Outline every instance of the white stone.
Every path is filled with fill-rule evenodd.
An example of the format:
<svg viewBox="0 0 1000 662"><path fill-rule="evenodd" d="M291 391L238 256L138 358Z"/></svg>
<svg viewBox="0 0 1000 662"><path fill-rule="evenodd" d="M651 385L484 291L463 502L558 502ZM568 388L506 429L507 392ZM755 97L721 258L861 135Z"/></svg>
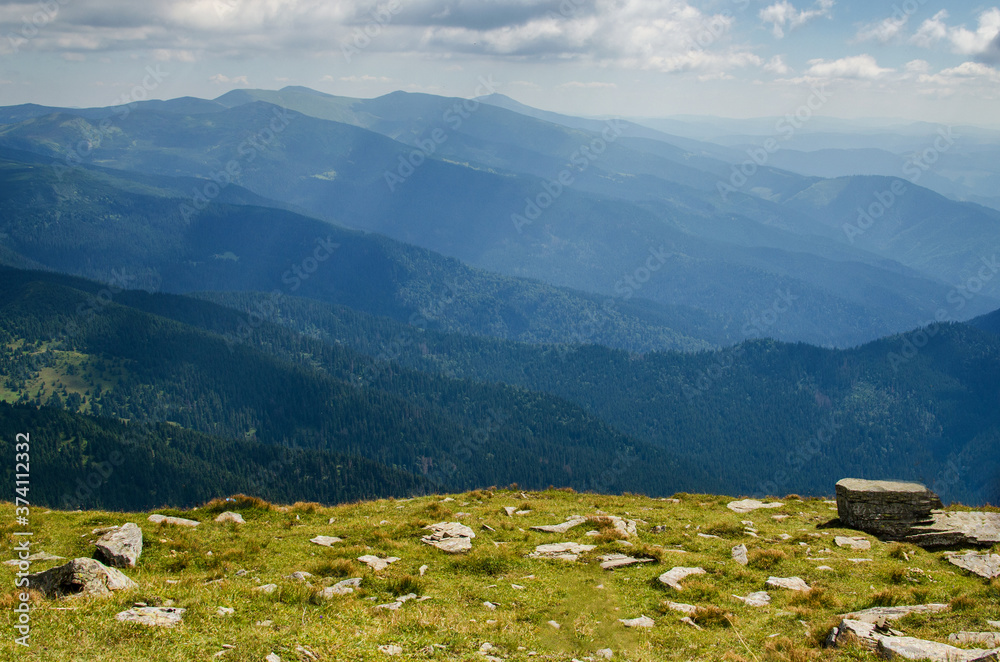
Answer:
<svg viewBox="0 0 1000 662"><path fill-rule="evenodd" d="M640 616L641 617L630 619L618 619L625 627L636 628L650 628L654 627L655 623L652 619L644 615Z"/></svg>
<svg viewBox="0 0 1000 662"><path fill-rule="evenodd" d="M782 507L784 504L779 502L765 503L758 500L750 499L745 499L731 502L726 507L735 512L741 514L752 512L758 509L770 509Z"/></svg>
<svg viewBox="0 0 1000 662"><path fill-rule="evenodd" d="M679 582L687 577L692 575L705 574L706 572L703 568L697 567L674 567L669 571L659 576L658 579L661 583L665 584L676 590L684 590Z"/></svg>
<svg viewBox="0 0 1000 662"><path fill-rule="evenodd" d="M782 578L772 576L766 581L766 585L774 587L797 591L808 591L812 589L805 581L798 577Z"/></svg>

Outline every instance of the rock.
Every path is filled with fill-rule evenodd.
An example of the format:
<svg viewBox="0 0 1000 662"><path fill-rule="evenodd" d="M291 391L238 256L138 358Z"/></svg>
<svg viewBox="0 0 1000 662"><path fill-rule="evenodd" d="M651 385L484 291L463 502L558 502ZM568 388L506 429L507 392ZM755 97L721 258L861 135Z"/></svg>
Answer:
<svg viewBox="0 0 1000 662"><path fill-rule="evenodd" d="M271 652L265 657L265 662L281 662L281 658L273 652Z"/></svg>
<svg viewBox="0 0 1000 662"><path fill-rule="evenodd" d="M650 628L654 627L655 623L652 619L644 615L640 616L641 617L630 619L618 619L625 627L634 628Z"/></svg>
<svg viewBox="0 0 1000 662"><path fill-rule="evenodd" d="M429 568L429 566L427 565L422 565L419 569L419 576L423 577Z"/></svg>
<svg viewBox="0 0 1000 662"><path fill-rule="evenodd" d="M216 615L224 617L233 615L236 611L232 608L224 607L219 606L217 609Z"/></svg>
<svg viewBox="0 0 1000 662"><path fill-rule="evenodd" d="M746 566L748 565L748 551L744 543L732 548L731 556L734 561L741 565Z"/></svg>
<svg viewBox="0 0 1000 662"><path fill-rule="evenodd" d="M515 513L517 509L518 508L509 506L503 508L504 511L508 517L513 517Z"/></svg>
<svg viewBox="0 0 1000 662"><path fill-rule="evenodd" d="M678 603L670 601L666 601L665 606L669 609L685 614L687 616L694 616L697 612L697 606L682 603Z"/></svg>
<svg viewBox="0 0 1000 662"><path fill-rule="evenodd" d="M169 525L189 527L194 527L199 526L200 522L188 519L164 516L159 514L153 514L148 517L148 521L157 524L163 523Z"/></svg>
<svg viewBox="0 0 1000 662"><path fill-rule="evenodd" d="M64 560L64 557L53 555L43 551L30 555L23 561L27 561L31 563L58 560ZM17 566L21 564L22 560L16 559L11 559L3 562L6 565L13 566Z"/></svg>
<svg viewBox="0 0 1000 662"><path fill-rule="evenodd" d="M999 652L976 649L962 649L946 644L902 636L887 636L879 639L877 649L882 656L891 660L898 658L910 660L928 660L932 662L971 662L992 660L997 661Z"/></svg>
<svg viewBox="0 0 1000 662"><path fill-rule="evenodd" d="M137 607L118 613L115 618L119 621L137 623L148 626L167 627L174 627L182 622L182 617L186 609L171 607Z"/></svg>
<svg viewBox="0 0 1000 662"><path fill-rule="evenodd" d="M647 558L639 559L623 554L611 554L600 556L601 564L601 569L610 570L620 567L629 566L635 564L652 562L655 559Z"/></svg>
<svg viewBox="0 0 1000 662"><path fill-rule="evenodd" d="M775 577L769 577L766 583L769 586L797 591L809 591L811 589L805 581L798 577L783 578Z"/></svg>
<svg viewBox="0 0 1000 662"><path fill-rule="evenodd" d="M839 519L847 526L873 534L883 539L909 542L924 547L945 547L965 544L987 546L1000 542L1000 513L970 512L944 512L939 497L924 486L916 483L843 479L837 483L837 505Z"/></svg>
<svg viewBox="0 0 1000 662"><path fill-rule="evenodd" d="M690 617L686 616L681 619L681 622L694 628L700 631L703 629Z"/></svg>
<svg viewBox="0 0 1000 662"><path fill-rule="evenodd" d="M141 529L135 523L126 523L121 527L102 536L95 544L97 548L97 557L107 565L115 567L134 567L142 551L143 537Z"/></svg>
<svg viewBox="0 0 1000 662"><path fill-rule="evenodd" d="M484 607L491 611L495 611L497 609L498 605L488 601L485 601L483 604Z"/></svg>
<svg viewBox="0 0 1000 662"><path fill-rule="evenodd" d="M331 599L335 596L346 595L353 593L361 584L363 578L352 578L343 580L332 586L324 588L319 594L322 599Z"/></svg>
<svg viewBox="0 0 1000 662"><path fill-rule="evenodd" d="M29 587L40 591L48 597L60 597L79 594L85 596L109 596L112 591L133 589L139 586L115 568L109 568L95 559L77 558L63 565L38 573L27 575Z"/></svg>
<svg viewBox="0 0 1000 662"><path fill-rule="evenodd" d="M593 550L597 546L593 545L586 545L570 542L558 543L545 544L536 546L535 551L528 555L532 558L542 558L563 560L573 562L577 560L580 554Z"/></svg>
<svg viewBox="0 0 1000 662"><path fill-rule="evenodd" d="M861 537L854 537L836 536L834 540L835 544L840 547L849 547L854 550L867 550L871 548L871 543L867 538Z"/></svg>
<svg viewBox="0 0 1000 662"><path fill-rule="evenodd" d="M970 552L962 554L947 554L947 561L967 571L990 580L995 577L1000 577L1000 555L994 554Z"/></svg>
<svg viewBox="0 0 1000 662"><path fill-rule="evenodd" d="M365 555L357 558L357 560L364 563L377 572L382 570L392 563L401 560L397 557L388 557L383 559L372 555Z"/></svg>
<svg viewBox="0 0 1000 662"><path fill-rule="evenodd" d="M959 632L949 635L949 642L962 646L980 646L990 648L1000 648L1000 632Z"/></svg>
<svg viewBox="0 0 1000 662"><path fill-rule="evenodd" d="M332 547L333 545L342 541L342 539L338 537L334 537L322 535L319 535L309 541L315 544L323 546Z"/></svg>
<svg viewBox="0 0 1000 662"><path fill-rule="evenodd" d="M402 654L403 650L400 646L392 644L393 645L380 645L378 648L379 651L386 655L391 656L397 656Z"/></svg>
<svg viewBox="0 0 1000 662"><path fill-rule="evenodd" d="M613 653L612 649L606 648L595 651L595 657L599 659L607 659L609 660L613 658Z"/></svg>
<svg viewBox="0 0 1000 662"><path fill-rule="evenodd" d="M299 581L305 581L309 578L314 576L311 573L303 571L297 571L293 573L284 578Z"/></svg>
<svg viewBox="0 0 1000 662"><path fill-rule="evenodd" d="M266 594L271 594L279 588L276 584L270 583L251 589L255 592Z"/></svg>
<svg viewBox="0 0 1000 662"><path fill-rule="evenodd" d="M684 588L678 583L687 577L692 575L705 574L706 572L703 568L697 567L674 567L669 571L659 576L658 579L661 583L665 584L679 591Z"/></svg>
<svg viewBox="0 0 1000 662"><path fill-rule="evenodd" d="M990 627L992 627L1000 629L1000 621L996 621L988 620L987 623Z"/></svg>
<svg viewBox="0 0 1000 662"><path fill-rule="evenodd" d="M546 623L555 630L561 629L561 625L557 622L553 620L551 620Z"/></svg>
<svg viewBox="0 0 1000 662"><path fill-rule="evenodd" d="M836 486L838 517L846 526L881 536L905 537L914 525L931 522L931 511L944 507L939 498L924 486L916 483L865 480L848 478L837 482Z"/></svg>
<svg viewBox="0 0 1000 662"><path fill-rule="evenodd" d="M750 499L742 499L744 500L734 501L727 504L727 507L734 512L741 514L752 512L758 509L769 509L782 507L784 504L779 502L765 503L758 500Z"/></svg>
<svg viewBox="0 0 1000 662"><path fill-rule="evenodd" d="M232 522L234 523L241 524L245 523L245 521L241 514L230 511L226 511L217 516L214 521L218 523Z"/></svg>
<svg viewBox="0 0 1000 662"><path fill-rule="evenodd" d="M529 527L534 530L551 533L565 533L569 530L586 522L587 518L579 516L575 516L560 524L554 525L549 525L535 526Z"/></svg>
<svg viewBox="0 0 1000 662"><path fill-rule="evenodd" d="M886 620L897 620L911 613L937 613L950 609L949 604L933 603L919 605L905 606L875 607L842 615L844 619L859 621L873 624Z"/></svg>
<svg viewBox="0 0 1000 662"><path fill-rule="evenodd" d="M461 553L469 551L472 547L471 539L476 537L474 531L469 527L457 522L443 522L428 526L424 528L433 532L432 534L422 537L421 541L448 553Z"/></svg>
<svg viewBox="0 0 1000 662"><path fill-rule="evenodd" d="M826 642L827 647L840 648L851 646L856 646L871 651L876 650L880 639L888 633L900 634L886 628L879 629L876 624L858 620L843 619L839 625L833 628L827 637Z"/></svg>
<svg viewBox="0 0 1000 662"><path fill-rule="evenodd" d="M734 595L732 596L735 598L742 601L749 606L754 607L764 607L769 605L771 598L769 594L765 591L761 591L757 592L751 593L745 597Z"/></svg>

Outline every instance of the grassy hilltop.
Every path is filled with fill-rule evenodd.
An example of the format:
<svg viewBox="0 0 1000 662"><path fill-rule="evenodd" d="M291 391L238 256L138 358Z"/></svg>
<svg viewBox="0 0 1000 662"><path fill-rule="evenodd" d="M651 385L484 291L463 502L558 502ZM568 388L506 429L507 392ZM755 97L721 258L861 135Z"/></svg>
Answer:
<svg viewBox="0 0 1000 662"><path fill-rule="evenodd" d="M144 549L136 568L123 570L140 587L104 598L33 599L31 648L14 645L13 617L4 619L0 659L60 661L199 660L260 661L273 652L283 660L487 660L598 660L597 651L611 648L615 660L789 660L867 660L875 655L857 650L826 650L821 643L839 614L878 605L948 602L952 609L937 614L908 616L892 626L911 636L942 641L952 632L989 630L986 620L1000 620L1000 579L988 582L947 564L942 553L874 540L866 552L837 547L833 537L860 533L826 525L836 518L835 505L822 499L784 498L782 507L738 515L727 508L729 497L679 494L676 501L635 496L604 496L563 491L527 492L506 489L325 507L309 503L278 507L254 499L218 500L198 509L156 511L201 521L197 529L150 523L144 513L34 511L34 550L71 558L94 555L95 528L135 521L144 531ZM460 521L476 531L471 552L452 556L421 542L424 526L443 521ZM137 602L187 608L182 624L172 629L121 623L114 616ZM574 562L526 558L539 545L558 541L598 545ZM660 584L656 577L676 566L701 566L707 573L682 580L682 592ZM597 556L621 552L655 561L609 571L601 569ZM363 579L355 593L322 600L319 590L351 576ZM802 577L813 589L804 593L765 587L768 576ZM627 547L605 515L638 520L638 533ZM574 514L593 519L562 534L531 531L530 526L561 523ZM17 602L11 566L0 566L7 575L0 606L10 614ZM767 589L773 599L768 607L750 607L733 597ZM356 559L366 554L401 559L377 573ZM15 530L13 504L0 505L7 550ZM667 600L699 607L692 626L666 606ZM651 629L627 628L618 621L646 615L656 622ZM730 549L743 542L749 550L748 567L733 562ZM246 524L213 522L224 509L242 513ZM411 592L427 600L409 600L395 610L377 608ZM310 542L318 534L344 539L328 548ZM312 573L307 582L286 577L297 570ZM278 586L272 594L253 590L269 582ZM396 645L403 651L393 657L378 648ZM64 562L33 563L35 572ZM531 512L508 517L504 506ZM220 606L233 609L233 615L218 615Z"/></svg>

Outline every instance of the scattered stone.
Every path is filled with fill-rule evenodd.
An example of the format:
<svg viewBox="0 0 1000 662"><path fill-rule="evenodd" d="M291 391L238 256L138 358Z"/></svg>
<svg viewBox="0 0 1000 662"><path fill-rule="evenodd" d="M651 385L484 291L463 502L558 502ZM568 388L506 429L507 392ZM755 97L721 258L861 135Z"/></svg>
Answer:
<svg viewBox="0 0 1000 662"><path fill-rule="evenodd" d="M769 577L766 583L769 586L797 591L809 591L811 589L805 581L798 577L783 578L775 577Z"/></svg>
<svg viewBox="0 0 1000 662"><path fill-rule="evenodd" d="M933 603L918 605L882 607L875 607L856 612L845 614L841 618L873 624L886 620L897 620L911 613L937 613L950 609L949 604Z"/></svg>
<svg viewBox="0 0 1000 662"><path fill-rule="evenodd" d="M278 589L278 585L272 583L259 586L252 589L253 591L265 594L271 594Z"/></svg>
<svg viewBox="0 0 1000 662"><path fill-rule="evenodd" d="M604 649L600 649L595 652L595 657L602 659L613 659L613 653L612 649L606 648Z"/></svg>
<svg viewBox="0 0 1000 662"><path fill-rule="evenodd" d="M836 536L834 540L835 544L840 547L849 547L854 550L860 550L858 551L869 550L871 547L871 543L867 538L861 537L856 537Z"/></svg>
<svg viewBox="0 0 1000 662"><path fill-rule="evenodd" d="M665 601L665 606L669 609L685 614L687 616L694 616L697 612L697 607L693 605L669 601Z"/></svg>
<svg viewBox="0 0 1000 662"><path fill-rule="evenodd" d="M288 579L299 581L305 581L309 578L314 576L311 573L303 571L297 571L285 577Z"/></svg>
<svg viewBox="0 0 1000 662"><path fill-rule="evenodd" d="M244 525L245 521L241 514L230 511L225 511L217 516L214 521L217 523L222 523L231 522Z"/></svg>
<svg viewBox="0 0 1000 662"><path fill-rule="evenodd" d="M519 510L515 512L516 515L520 515L522 516L530 514L532 512L529 508L529 510Z"/></svg>
<svg viewBox="0 0 1000 662"><path fill-rule="evenodd" d="M562 543L557 543L545 544L536 546L535 551L529 554L529 558L557 559L573 562L577 560L580 554L593 550L597 546L593 545L584 545L572 542L566 542Z"/></svg>
<svg viewBox="0 0 1000 662"><path fill-rule="evenodd" d="M517 509L516 507L508 506L503 508L504 511L508 517L513 517Z"/></svg>
<svg viewBox="0 0 1000 662"><path fill-rule="evenodd" d="M752 607L765 607L769 605L771 601L771 596L765 591L750 593L750 594L744 597L743 596L733 595L733 597Z"/></svg>
<svg viewBox="0 0 1000 662"><path fill-rule="evenodd" d="M324 536L326 535L320 535L310 540L312 543L323 546L332 547L333 545L342 541L342 539L338 537Z"/></svg>
<svg viewBox="0 0 1000 662"><path fill-rule="evenodd" d="M397 645L394 644L390 645L380 645L378 648L379 651L384 654L390 656L397 656L403 654L403 649Z"/></svg>
<svg viewBox="0 0 1000 662"><path fill-rule="evenodd" d="M472 547L471 539L476 537L474 531L469 527L457 522L443 522L428 526L424 528L433 532L429 535L422 537L421 541L448 553L463 553L469 551Z"/></svg>
<svg viewBox="0 0 1000 662"><path fill-rule="evenodd" d="M422 565L419 569L419 576L423 577L425 574L428 569L429 571L429 566L425 565Z"/></svg>
<svg viewBox="0 0 1000 662"><path fill-rule="evenodd" d="M826 565L821 565L823 566L817 566L816 570L825 571L834 571L834 568L831 567Z"/></svg>
<svg viewBox="0 0 1000 662"><path fill-rule="evenodd" d="M217 608L217 615L222 617L229 616L233 615L235 612L234 608L222 607L221 606Z"/></svg>
<svg viewBox="0 0 1000 662"><path fill-rule="evenodd" d="M271 652L265 657L265 662L281 662L281 658L273 652Z"/></svg>
<svg viewBox="0 0 1000 662"><path fill-rule="evenodd" d="M1000 577L1000 555L994 554L970 552L962 554L947 554L947 561L967 571L987 579L991 579L995 577Z"/></svg>
<svg viewBox="0 0 1000 662"><path fill-rule="evenodd" d="M172 607L137 607L116 614L116 619L121 622L128 622L137 623L148 626L167 627L173 627L181 623L185 609Z"/></svg>
<svg viewBox="0 0 1000 662"><path fill-rule="evenodd" d="M382 570L392 563L401 559L397 557L388 557L383 559L373 555L365 555L357 558L357 560L367 565L376 572L378 572Z"/></svg>
<svg viewBox="0 0 1000 662"><path fill-rule="evenodd" d="M697 567L674 567L669 571L659 576L658 579L661 583L665 584L679 591L684 588L678 583L687 577L692 575L705 574L706 572L703 568Z"/></svg>
<svg viewBox="0 0 1000 662"><path fill-rule="evenodd" d="M31 563L58 560L64 560L64 557L53 555L43 551L28 556L23 560ZM11 559L3 562L4 564L12 566L17 566L21 564L22 560L16 559Z"/></svg>
<svg viewBox="0 0 1000 662"><path fill-rule="evenodd" d="M636 564L652 562L655 559L647 558L639 559L623 554L610 554L600 556L601 564L601 569L610 570L620 567L630 566Z"/></svg>
<svg viewBox="0 0 1000 662"><path fill-rule="evenodd" d="M79 594L85 596L108 596L113 591L137 588L138 585L115 568L110 568L95 559L77 558L63 565L38 573L27 575L29 586L41 592L48 597L60 597Z"/></svg>
<svg viewBox="0 0 1000 662"><path fill-rule="evenodd" d="M335 596L347 595L353 593L361 584L363 578L349 578L341 581L329 587L324 588L320 593L320 597L324 599L331 599Z"/></svg>
<svg viewBox="0 0 1000 662"><path fill-rule="evenodd" d="M700 537L710 539L721 539L721 537L717 535L701 533L698 533L697 536Z"/></svg>
<svg viewBox="0 0 1000 662"><path fill-rule="evenodd" d="M883 636L878 641L878 653L889 659L901 658L911 660L929 660L933 662L974 662L991 660L996 661L998 655L997 651L991 651L976 649L962 649L946 644L902 636Z"/></svg>
<svg viewBox="0 0 1000 662"><path fill-rule="evenodd" d="M164 516L159 514L153 514L148 517L148 521L157 524L161 523L175 526L194 527L198 526L200 522L188 519Z"/></svg>
<svg viewBox="0 0 1000 662"><path fill-rule="evenodd" d="M987 623L990 627L999 628L1000 628L1000 621L996 621L988 620Z"/></svg>
<svg viewBox="0 0 1000 662"><path fill-rule="evenodd" d="M744 566L748 566L748 551L744 543L732 548L731 555L733 560L739 564Z"/></svg>
<svg viewBox="0 0 1000 662"><path fill-rule="evenodd" d="M561 629L561 625L557 622L553 620L551 620L547 622L548 625L555 629Z"/></svg>
<svg viewBox="0 0 1000 662"><path fill-rule="evenodd" d="M703 629L698 625L697 625L691 617L686 616L681 619L681 622L695 628L695 629L700 631Z"/></svg>
<svg viewBox="0 0 1000 662"><path fill-rule="evenodd" d="M569 530L586 522L588 518L579 516L575 516L560 524L554 525L549 525L535 526L529 527L534 530L551 533L565 533Z"/></svg>
<svg viewBox="0 0 1000 662"><path fill-rule="evenodd" d="M782 507L785 504L778 502L766 503L753 499L744 499L737 501L733 501L726 505L731 510L739 514L745 514L760 509L770 509Z"/></svg>
<svg viewBox="0 0 1000 662"><path fill-rule="evenodd" d="M640 616L641 617L630 619L618 619L625 627L634 628L650 628L654 627L655 623L652 619L644 615Z"/></svg>
<svg viewBox="0 0 1000 662"><path fill-rule="evenodd" d="M834 627L828 635L826 641L826 647L841 648L851 646L856 646L871 651L875 651L881 638L888 635L900 635L900 633L883 626L859 620L844 619L838 626Z"/></svg>
<svg viewBox="0 0 1000 662"><path fill-rule="evenodd" d="M963 646L980 646L990 648L1000 648L1000 632L963 632L949 634L949 642Z"/></svg>
<svg viewBox="0 0 1000 662"><path fill-rule="evenodd" d="M498 605L489 601L487 601L483 603L484 608L485 606L489 611L494 611L497 609Z"/></svg>

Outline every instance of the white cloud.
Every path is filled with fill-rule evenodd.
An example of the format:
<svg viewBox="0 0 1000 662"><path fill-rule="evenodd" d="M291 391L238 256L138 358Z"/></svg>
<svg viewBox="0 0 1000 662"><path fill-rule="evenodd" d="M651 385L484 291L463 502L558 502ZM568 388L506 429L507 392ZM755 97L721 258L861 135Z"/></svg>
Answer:
<svg viewBox="0 0 1000 662"><path fill-rule="evenodd" d="M925 20L914 35L910 39L910 43L926 48L929 48L947 37L947 26L943 21L949 17L947 10L941 10L930 19Z"/></svg>
<svg viewBox="0 0 1000 662"><path fill-rule="evenodd" d="M352 76L341 77L337 79L339 81L353 83L367 83L372 82L387 83L398 82L391 78L382 76L360 75L362 76L350 75ZM332 76L324 76L321 81L328 82L334 81Z"/></svg>
<svg viewBox="0 0 1000 662"><path fill-rule="evenodd" d="M982 62L993 63L1000 62L1000 8L994 7L983 11L977 17L977 26L974 31L963 26L949 27L945 22L949 15L945 10L940 11L932 18L925 21L911 38L911 43L928 49L945 41L956 54L971 56Z"/></svg>
<svg viewBox="0 0 1000 662"><path fill-rule="evenodd" d="M880 67L873 56L866 54L829 61L821 59L815 59L808 62L809 68L806 72L806 77L825 78L855 79L862 80L877 80L893 72L894 69Z"/></svg>
<svg viewBox="0 0 1000 662"><path fill-rule="evenodd" d="M908 13L901 16L887 18L883 20L868 24L860 28L856 34L854 40L856 42L876 41L883 44L891 42L900 36L909 19Z"/></svg>
<svg viewBox="0 0 1000 662"><path fill-rule="evenodd" d="M782 39L785 35L785 29L793 30L816 18L830 16L836 0L816 0L813 9L799 10L787 0L780 0L760 10L758 14L763 23L772 25L772 32L775 38Z"/></svg>
<svg viewBox="0 0 1000 662"><path fill-rule="evenodd" d="M774 55L763 67L763 69L768 72L781 76L786 75L792 71L785 63L781 55Z"/></svg>
<svg viewBox="0 0 1000 662"><path fill-rule="evenodd" d="M976 62L966 62L956 67L945 69L936 74L927 74L920 76L918 80L920 83L950 86L968 84L980 84L995 85L1000 83L1000 71L982 63Z"/></svg>
<svg viewBox="0 0 1000 662"><path fill-rule="evenodd" d="M217 74L210 76L209 80L214 83L219 84L227 84L249 86L250 84L246 75L237 76L232 78L222 74Z"/></svg>
<svg viewBox="0 0 1000 662"><path fill-rule="evenodd" d="M566 83L560 84L555 87L556 90L583 89L615 89L619 86L613 83L601 82L589 82L571 81Z"/></svg>

